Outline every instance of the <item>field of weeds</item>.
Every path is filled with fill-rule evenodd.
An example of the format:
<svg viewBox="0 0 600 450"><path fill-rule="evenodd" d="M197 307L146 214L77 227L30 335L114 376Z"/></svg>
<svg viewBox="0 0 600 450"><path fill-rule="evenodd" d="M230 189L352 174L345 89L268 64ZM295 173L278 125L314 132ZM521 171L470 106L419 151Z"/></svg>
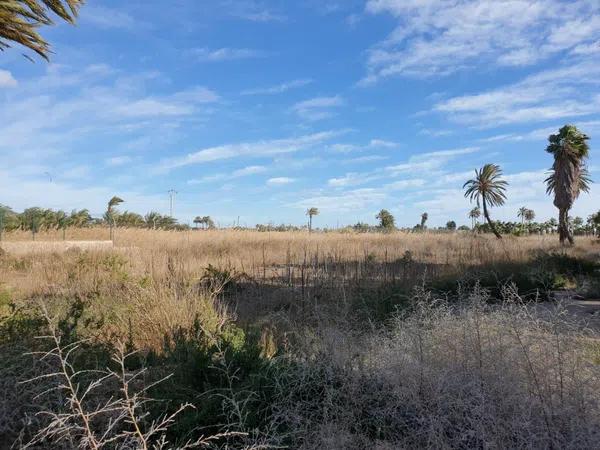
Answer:
<svg viewBox="0 0 600 450"><path fill-rule="evenodd" d="M592 299L600 297L600 245L591 238L580 238L574 248L560 249L555 235L494 239L484 235L417 233L264 233L231 230L178 232L117 229L114 249L54 249L19 252L4 251L0 256L0 350L4 362L0 370L0 448L302 448L306 449L485 448L595 448L600 440L600 333L579 316L573 316L555 299L557 291ZM107 229L71 229L67 240L106 240ZM531 306L542 301L553 305L542 318ZM61 241L59 233L38 233L37 241ZM4 236L13 246L28 239L27 233Z"/></svg>

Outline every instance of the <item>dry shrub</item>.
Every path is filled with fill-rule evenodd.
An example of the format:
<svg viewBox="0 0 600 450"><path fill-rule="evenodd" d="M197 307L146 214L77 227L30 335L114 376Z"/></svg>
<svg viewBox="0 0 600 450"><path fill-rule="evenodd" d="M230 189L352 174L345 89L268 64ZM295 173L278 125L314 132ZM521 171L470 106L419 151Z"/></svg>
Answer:
<svg viewBox="0 0 600 450"><path fill-rule="evenodd" d="M293 448L319 449L404 448L595 448L600 440L600 364L596 356L600 345L600 335L585 328L585 324L573 322L560 306L543 321L522 304L513 289L506 289L503 306L492 308L484 304L486 292L474 291L460 306L451 306L425 292L418 294L419 309L410 315L397 317L388 330L357 336L348 330L325 328L314 338L308 340L304 351L299 357L302 361L281 385L281 400L277 406L277 419L293 431Z"/></svg>

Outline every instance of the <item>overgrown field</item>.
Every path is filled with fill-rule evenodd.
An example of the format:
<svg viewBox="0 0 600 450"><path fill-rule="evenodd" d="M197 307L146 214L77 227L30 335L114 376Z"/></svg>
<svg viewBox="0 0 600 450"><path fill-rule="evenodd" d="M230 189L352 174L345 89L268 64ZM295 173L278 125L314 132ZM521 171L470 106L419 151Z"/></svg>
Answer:
<svg viewBox="0 0 600 450"><path fill-rule="evenodd" d="M562 290L586 298L600 298L600 245L591 238L579 238L576 248L559 249L556 236L508 237L500 241L481 234L420 234L264 233L245 231L200 231L178 232L117 229L114 249L52 251L0 255L0 393L0 448L303 448L307 449L484 448L597 448L600 437L600 333L580 316L570 314L553 298ZM68 240L106 240L106 228L69 230ZM25 241L32 236L20 232L3 237L11 241ZM61 240L63 235L39 233L36 240ZM544 314L534 305L544 302Z"/></svg>

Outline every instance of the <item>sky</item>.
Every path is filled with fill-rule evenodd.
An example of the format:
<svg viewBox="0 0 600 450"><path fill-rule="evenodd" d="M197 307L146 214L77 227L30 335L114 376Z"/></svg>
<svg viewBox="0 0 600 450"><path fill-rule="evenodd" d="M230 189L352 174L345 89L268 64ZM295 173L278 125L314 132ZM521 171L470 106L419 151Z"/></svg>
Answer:
<svg viewBox="0 0 600 450"><path fill-rule="evenodd" d="M196 216L210 215L220 226L278 223L305 224L307 207L318 207L321 214L313 220L316 227L333 227L363 222L375 224L377 212L384 207L394 215L398 226L414 226L427 211L430 226L443 226L449 219L466 225L471 204L463 196L462 186L483 163L499 163L509 184L507 205L492 210L492 218L514 221L521 205L533 209L541 221L558 215L542 183L553 160L545 151L548 136L566 123L574 124L591 137L589 167L596 184L577 200L571 214L586 217L600 208L600 2L591 0L173 0L167 3L159 0L87 0L76 26L61 24L40 30L54 50L49 64L22 47L0 53L0 202L19 210L32 206L59 209L87 208L100 217L113 194L125 199L120 210L169 213L169 190L175 190L173 215L186 224Z"/></svg>

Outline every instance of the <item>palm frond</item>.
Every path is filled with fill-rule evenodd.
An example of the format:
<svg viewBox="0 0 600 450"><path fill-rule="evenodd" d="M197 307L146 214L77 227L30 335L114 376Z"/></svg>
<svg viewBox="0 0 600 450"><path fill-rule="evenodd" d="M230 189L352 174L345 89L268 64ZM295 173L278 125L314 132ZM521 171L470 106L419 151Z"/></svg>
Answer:
<svg viewBox="0 0 600 450"><path fill-rule="evenodd" d="M15 43L31 49L45 59L49 60L50 46L37 31L40 26L53 24L52 13L72 25L75 21L79 9L85 0L0 0L0 51L11 47Z"/></svg>

